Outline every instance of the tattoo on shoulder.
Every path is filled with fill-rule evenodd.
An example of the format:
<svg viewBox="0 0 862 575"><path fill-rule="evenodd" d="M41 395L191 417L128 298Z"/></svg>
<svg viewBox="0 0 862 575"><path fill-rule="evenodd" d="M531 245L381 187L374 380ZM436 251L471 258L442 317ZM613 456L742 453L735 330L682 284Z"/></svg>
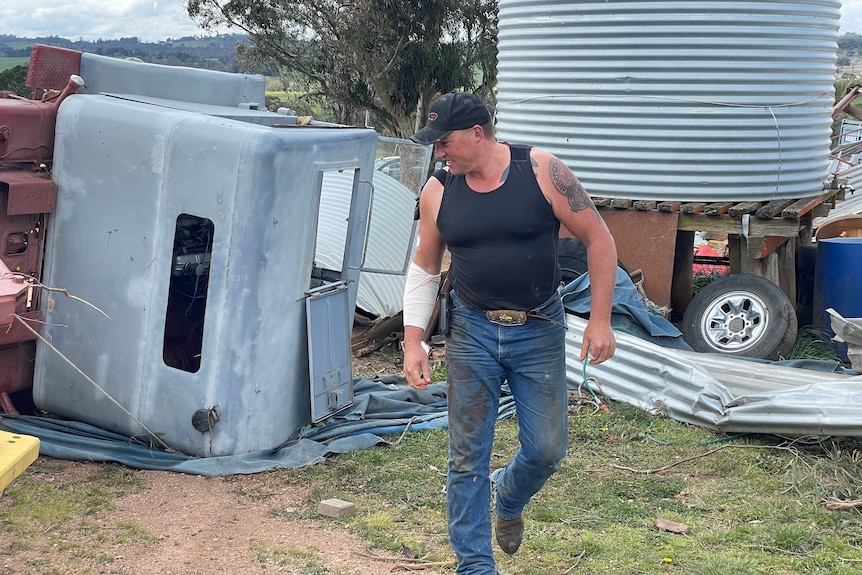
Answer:
<svg viewBox="0 0 862 575"><path fill-rule="evenodd" d="M576 212L586 209L591 209L596 212L596 209L581 183L566 165L562 161L557 158L552 158L550 165L550 175L553 183L558 192L566 196L570 208L572 212Z"/></svg>

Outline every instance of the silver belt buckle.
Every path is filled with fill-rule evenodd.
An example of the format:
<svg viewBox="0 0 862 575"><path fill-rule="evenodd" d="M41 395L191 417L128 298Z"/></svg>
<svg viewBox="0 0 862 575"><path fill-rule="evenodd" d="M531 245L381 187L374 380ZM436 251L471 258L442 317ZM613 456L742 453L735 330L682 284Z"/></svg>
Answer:
<svg viewBox="0 0 862 575"><path fill-rule="evenodd" d="M526 323L527 315L526 311L512 310L489 310L485 312L487 319L493 323L504 326L521 326Z"/></svg>

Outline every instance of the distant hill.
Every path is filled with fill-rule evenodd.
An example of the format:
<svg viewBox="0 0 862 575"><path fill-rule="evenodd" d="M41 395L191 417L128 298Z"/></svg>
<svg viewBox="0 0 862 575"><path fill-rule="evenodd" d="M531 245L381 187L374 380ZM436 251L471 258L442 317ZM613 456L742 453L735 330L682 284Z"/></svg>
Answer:
<svg viewBox="0 0 862 575"><path fill-rule="evenodd" d="M170 65L179 65L230 72L244 72L236 62L236 44L241 43L249 43L247 36L243 34L220 35L209 37L186 37L150 43L140 41L137 37L121 38L116 40L76 41L55 36L36 38L22 38L12 35L0 34L0 59L17 60L23 58L28 58L33 44L44 44L112 57L134 57L146 62Z"/></svg>
<svg viewBox="0 0 862 575"><path fill-rule="evenodd" d="M170 65L179 65L231 72L249 72L237 65L235 48L238 43L250 44L248 37L243 34L233 34L204 37L191 36L150 43L142 42L136 37L121 38L116 40L78 41L56 36L35 38L23 38L12 35L0 34L0 70L20 64L25 64L32 46L37 43L61 47L113 57L136 57L146 62ZM838 66L847 66L854 60L862 59L862 36L854 33L847 33L838 38Z"/></svg>

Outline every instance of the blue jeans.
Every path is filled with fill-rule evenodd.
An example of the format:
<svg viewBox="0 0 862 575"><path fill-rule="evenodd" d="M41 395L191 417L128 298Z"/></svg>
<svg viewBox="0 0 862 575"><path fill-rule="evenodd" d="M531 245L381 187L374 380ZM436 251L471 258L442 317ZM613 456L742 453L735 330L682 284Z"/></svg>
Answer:
<svg viewBox="0 0 862 575"><path fill-rule="evenodd" d="M513 519L521 514L525 506L558 468L567 450L568 436L565 337L565 317L563 305L558 301L541 314L557 322L529 318L523 326L500 326L489 321L484 313L465 304L453 293L451 297L450 331L446 344L449 432L450 443L447 482L447 504L450 541L457 558L456 574L461 575L494 575L496 571L491 544L490 489L490 459L502 385L507 382L515 402L519 426L519 449L496 479L496 514L503 519Z"/></svg>

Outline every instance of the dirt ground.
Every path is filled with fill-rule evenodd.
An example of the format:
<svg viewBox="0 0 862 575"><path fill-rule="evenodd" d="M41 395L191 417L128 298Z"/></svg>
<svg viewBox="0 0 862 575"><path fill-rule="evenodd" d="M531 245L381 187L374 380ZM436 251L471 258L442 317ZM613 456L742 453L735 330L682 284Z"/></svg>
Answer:
<svg viewBox="0 0 862 575"><path fill-rule="evenodd" d="M283 473L263 473L252 475L208 478L168 472L129 470L144 482L144 489L117 498L114 510L95 510L73 520L74 528L65 523L63 537L58 540L56 526L44 528L44 537L30 538L24 543L12 533L0 529L0 572L18 575L194 575L273 573L304 575L377 575L413 571L398 565L408 559L368 548L340 521L328 518L302 519L298 511L311 505L307 486L285 482ZM42 471L17 479L48 484L76 479L86 483L98 470L98 464L42 458L37 462ZM354 375L366 377L378 374L401 375L400 355L389 352L354 359ZM0 495L0 507L12 502ZM148 541L147 534L157 539Z"/></svg>
<svg viewBox="0 0 862 575"><path fill-rule="evenodd" d="M133 471L146 485L142 491L124 496L115 501L116 509L86 514L72 521L74 528L64 527L62 538L58 541L55 528L48 527L43 538L29 540L25 549L14 543L15 535L0 531L0 572L10 574L93 575L235 575L256 573L378 575L393 573L399 559L369 549L344 526L333 520L303 520L290 517L308 504L308 493L301 485L286 484L274 474L208 478L171 472ZM99 464L43 459L38 464L52 472L28 476L27 481L65 482L77 479L85 483ZM140 537L141 533L156 537L155 542Z"/></svg>

